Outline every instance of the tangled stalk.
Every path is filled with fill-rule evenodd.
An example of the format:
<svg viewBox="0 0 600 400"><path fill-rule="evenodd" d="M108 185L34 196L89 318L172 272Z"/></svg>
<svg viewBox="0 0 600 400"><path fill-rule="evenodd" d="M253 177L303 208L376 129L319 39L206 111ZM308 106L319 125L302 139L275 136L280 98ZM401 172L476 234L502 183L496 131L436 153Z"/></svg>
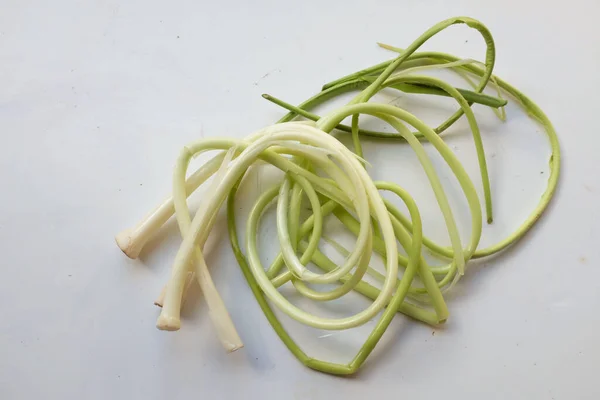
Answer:
<svg viewBox="0 0 600 400"><path fill-rule="evenodd" d="M176 330L180 328L180 309L187 288L195 278L204 293L211 317L223 346L229 351L239 349L243 344L211 278L203 254L203 249L221 206L227 199L228 231L234 254L249 285L267 319L286 346L305 366L328 373L343 375L354 373L370 354L397 312L431 325L442 324L448 317L448 309L443 296L463 275L469 260L495 254L521 238L534 224L547 206L557 186L560 153L556 134L549 120L539 107L514 87L492 74L495 60L495 48L491 34L483 24L471 18L459 17L437 23L405 49L379 44L399 54L396 58L362 70L324 85L321 91L296 107L272 96L262 96L289 111L275 124L243 139L206 139L187 144L180 154L173 176L173 195L135 227L117 235L117 244L130 257L137 258L145 243L175 213L183 241L174 261L170 280L156 302L162 309L156 325L159 329ZM477 152L487 223L493 223L492 197L482 138L471 105L480 104L493 108L501 119L505 119L503 94L511 98L545 129L552 150L548 185L537 206L517 230L500 242L487 248L478 248L482 232L483 212L474 184L457 158L440 135L463 115L467 118ZM396 183L372 181L365 168L360 136L398 139L411 147L425 172L443 216L450 239L451 247L441 246L423 234L420 212L411 195ZM355 357L347 364L336 364L309 357L294 342L275 315L272 305L299 322L320 329L341 330L362 325L383 311L373 330ZM411 113L391 105L368 102L374 95L384 89L454 98L460 108L438 127L432 128ZM252 208L246 227L245 255L240 246L235 217L236 192L247 171L257 161L269 163L286 173L281 183L262 193ZM485 61L481 62L436 52L415 52L432 36L454 24L465 24L479 32L486 43ZM315 316L290 303L277 288L288 283L304 296L315 301L332 301L354 290L373 301L367 308L349 317L332 319ZM439 178L421 141L428 141L437 150L459 182L471 214L471 237L466 243L461 240L453 213ZM281 250L271 265L265 268L259 258L257 231L263 214L272 205L276 206L277 234ZM351 252L323 235L323 221L334 216L357 237ZM472 90L456 88L444 81L430 76L418 75L420 71L442 68L454 71L471 86ZM348 104L320 117L309 110L348 91L360 91ZM186 198L212 176L214 182L192 220ZM370 115L394 127L394 133L365 130L359 127L359 115ZM185 180L189 162L195 156L214 149L222 151ZM318 249L321 239L326 240L347 257L342 265L337 265ZM407 216L380 195L379 191L389 191L401 199L409 211ZM334 130L351 133L354 152L344 146L330 134ZM369 263L374 252L382 256L385 262L384 275L370 267ZM432 267L422 255L424 249L448 264ZM305 196L312 214L302 221L300 209ZM314 290L311 285L334 284L336 288L326 292ZM363 280L367 274L381 283L381 290ZM496 89L497 97L482 93L489 84ZM323 272L313 272L306 267L310 262ZM340 124L346 117L351 117L351 126ZM398 242L408 256L398 254Z"/></svg>

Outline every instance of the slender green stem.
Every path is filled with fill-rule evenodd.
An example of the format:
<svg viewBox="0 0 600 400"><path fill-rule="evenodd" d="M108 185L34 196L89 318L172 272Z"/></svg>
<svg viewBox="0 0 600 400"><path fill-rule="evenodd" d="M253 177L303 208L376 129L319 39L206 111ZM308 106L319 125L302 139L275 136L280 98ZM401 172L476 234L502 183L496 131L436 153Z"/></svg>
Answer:
<svg viewBox="0 0 600 400"><path fill-rule="evenodd" d="M343 77L324 86L323 90L296 107L269 95L262 96L289 111L278 123L242 140L208 139L192 143L183 149L174 174L173 201L145 220L137 234L146 241L150 231L165 222L169 207L173 207L184 239L175 260L158 326L164 329L177 329L185 279L193 265L211 310L211 316L225 346L230 341L241 343L208 272L202 251L222 203L227 200L228 230L234 254L249 285L268 321L286 346L306 366L326 373L344 375L355 373L373 350L397 311L428 324L440 324L447 320L449 313L443 294L459 281L469 260L499 252L525 235L545 210L556 189L560 163L560 152L554 128L542 110L521 92L492 74L495 61L495 47L490 32L479 22L465 16L441 21L404 49L381 45L398 53L396 58ZM487 221L492 222L492 195L481 134L471 106L475 103L501 109L499 116L505 118L503 92L545 128L552 151L548 186L534 211L511 235L489 248L479 249L483 222L481 204L473 183L456 156L439 135L464 114L472 131L481 177ZM363 157L360 136L402 139L415 153L440 208L450 239L450 247L443 246L424 236L419 209L410 194L396 183L374 182L364 168L370 166ZM271 304L295 320L312 327L333 330L347 329L364 324L380 314L374 328L352 361L347 364L335 364L308 356L289 335L274 313ZM431 128L414 115L398 107L370 102L373 95L387 88L413 93L452 97L460 108L437 128ZM235 214L236 191L248 169L259 160L269 163L285 173L283 182L261 193L251 211L246 228L245 253L240 249ZM480 33L486 44L485 63L435 52L415 52L432 36L455 24L466 24ZM368 307L354 315L332 319L315 316L292 304L277 288L290 281L299 293L312 300L327 301L338 299L353 290L372 300ZM470 239L463 240L439 177L421 141L426 141L440 154L458 181L469 208L471 219ZM259 258L258 228L265 210L272 205L276 206L277 236L281 251L266 271ZM324 222L332 213L357 238L351 251L323 235ZM418 71L434 68L450 68L466 80L473 90L456 88L437 78L414 75ZM185 199L211 175L215 175L208 195L192 220ZM193 157L211 150L224 151L190 181L185 180L188 164ZM320 117L309 110L349 91L360 91L349 103ZM392 133L364 130L358 126L362 114L383 120L397 132ZM317 248L322 237L346 257L338 266ZM334 129L349 132L352 138L354 153L328 134ZM380 189L396 194L408 210L408 217L380 195ZM422 254L423 246L448 264L430 267ZM373 252L383 256L385 268L384 274L368 266ZM498 97L481 93L489 83L498 89ZM380 290L362 279L367 274L382 284ZM334 285L330 291L320 291L312 287L319 284ZM311 213L306 217L302 210L305 195ZM292 122L299 115L316 122ZM346 117L351 117L351 126L340 124ZM312 262L321 272L307 268ZM141 245L132 242L131 248L141 249ZM407 253L399 254L398 245Z"/></svg>

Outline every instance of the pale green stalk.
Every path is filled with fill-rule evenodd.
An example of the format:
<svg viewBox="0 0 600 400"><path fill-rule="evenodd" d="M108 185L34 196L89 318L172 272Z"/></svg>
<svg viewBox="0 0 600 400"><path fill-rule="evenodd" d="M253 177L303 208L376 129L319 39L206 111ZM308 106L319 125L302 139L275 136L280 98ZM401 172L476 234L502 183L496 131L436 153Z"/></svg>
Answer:
<svg viewBox="0 0 600 400"><path fill-rule="evenodd" d="M449 317L443 294L457 282L470 259L494 254L518 240L530 229L547 206L557 186L560 156L556 134L551 124L540 108L520 92L492 74L495 58L494 42L487 28L472 18L458 17L441 22L427 31L405 49L382 46L400 54L394 59L356 72L324 86L324 90L296 107L268 95L263 97L291 111L278 124L261 130L243 140L209 139L193 143L183 150L175 172L173 200L168 200L134 229L118 236L119 245L129 256L137 256L146 240L169 218L174 208L184 240L177 254L158 325L166 330L179 328L179 312L186 280L193 266L208 303L211 317L224 344L236 341L237 333L208 273L202 250L221 205L228 196L228 228L234 254L250 287L266 317L284 343L296 357L308 367L329 373L345 375L354 373L372 351L397 311L429 324L443 323ZM492 222L492 198L482 140L471 106L475 103L501 109L500 117L505 118L501 88L546 129L552 150L548 186L535 210L514 233L496 245L478 250L482 229L481 205L473 184L455 155L438 135L465 114L472 132L478 159L488 222ZM382 138L401 138L413 149L426 174L447 226L451 247L442 246L423 236L419 210L410 195L395 183L372 181L364 168L370 166L362 156L360 135ZM284 313L307 325L323 329L346 329L363 324L383 312L374 329L352 361L344 365L311 358L302 351L281 325L266 298ZM262 193L252 209L246 230L246 257L240 248L235 223L235 195L239 184L249 167L259 161L271 164L287 173L284 182ZM434 130L412 114L391 105L367 103L374 95L387 87L407 92L453 97L460 109ZM480 32L487 45L485 64L435 52L415 52L430 37L450 26L464 23ZM291 304L276 288L290 281L303 296L318 301L330 301L355 290L374 301L367 308L350 317L331 319L314 316ZM471 215L471 237L464 249L443 188L420 140L428 140L441 155L457 179L466 198ZM318 249L325 218L333 213L357 238L351 252L328 239L347 259L339 267ZM261 216L276 198L277 233L281 251L267 271L261 266L256 235ZM464 78L474 90L458 89L434 77L414 76L415 72L437 68L450 68ZM187 208L186 197L215 172L214 184L192 221ZM320 117L308 110L343 93L355 90L361 91L349 104ZM186 181L185 177L189 158L210 150L225 150ZM369 114L390 124L397 133L376 132L360 129L358 123L360 114ZM379 196L378 190L388 190L397 195L407 206L410 218ZM355 155L328 134L334 129L351 132ZM442 266L430 266L421 254L423 245L440 259L452 261ZM368 264L373 251L383 256L386 274L371 269ZM303 196L308 198L313 213L301 222L301 208ZM335 283L334 290L323 293L305 284ZM382 283L381 291L362 280L366 272ZM495 98L482 93L489 81L499 92ZM310 261L324 273L313 273L305 267ZM288 122L301 115L317 122ZM351 127L339 124L347 116L352 116ZM398 254L397 242L406 250L408 257ZM423 286L412 284L417 275ZM417 129L412 133L403 123ZM398 277L398 265L405 268ZM480 77L479 82L473 82L471 76Z"/></svg>

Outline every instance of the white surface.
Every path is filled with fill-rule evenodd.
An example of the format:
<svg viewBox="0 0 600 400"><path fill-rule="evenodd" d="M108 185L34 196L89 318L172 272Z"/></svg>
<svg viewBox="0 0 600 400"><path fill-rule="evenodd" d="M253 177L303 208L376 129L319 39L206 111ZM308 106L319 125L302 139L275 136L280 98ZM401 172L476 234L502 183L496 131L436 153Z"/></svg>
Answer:
<svg viewBox="0 0 600 400"><path fill-rule="evenodd" d="M0 288L0 399L223 398L323 399L338 396L348 398L449 398L600 399L597 382L600 281L598 239L598 99L600 50L597 1L570 1L557 5L545 1L461 2L399 1L280 2L116 1L3 1L0 17L0 126L3 142L0 151L0 241L2 274ZM296 361L272 331L246 286L223 231L209 255L212 272L246 347L226 356L218 343L197 290L184 308L183 328L177 333L159 332L154 326L158 311L151 303L163 284L179 242L173 223L138 261L129 261L115 246L112 235L136 222L171 190L171 168L181 146L197 137L223 135L240 137L275 121L283 112L259 97L265 91L296 103L315 93L322 83L392 56L374 45L377 40L404 47L432 24L458 14L478 18L490 27L497 44L497 73L532 97L551 118L559 134L564 156L558 194L539 224L519 245L473 269L449 301L451 319L433 337L431 328L398 317L358 376L340 379L311 371ZM509 123L502 125L486 110L478 109L490 163L497 223L484 229L485 244L504 236L528 214L544 186L548 149L541 131L514 108L509 108ZM444 240L443 228L408 150L397 144L384 145L366 144L377 174L407 186L422 206L427 232ZM347 360L364 331L332 335L288 324L308 350L330 359ZM448 30L426 47L481 58L483 49L477 35L463 27ZM464 135L448 136L472 173L475 159L471 141ZM248 188L247 197L267 186L260 181ZM466 214L458 212L463 226Z"/></svg>

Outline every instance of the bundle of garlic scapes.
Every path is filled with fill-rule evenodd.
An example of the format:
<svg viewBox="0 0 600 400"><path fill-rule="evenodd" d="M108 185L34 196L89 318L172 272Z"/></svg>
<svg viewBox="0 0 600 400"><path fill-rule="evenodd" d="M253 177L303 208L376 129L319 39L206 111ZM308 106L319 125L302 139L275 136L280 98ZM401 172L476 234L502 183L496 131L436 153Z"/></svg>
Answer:
<svg viewBox="0 0 600 400"><path fill-rule="evenodd" d="M268 95L264 97L290 111L279 122L241 140L225 139L203 139L184 146L174 172L173 195L135 227L116 235L117 243L127 256L136 258L149 238L175 213L183 240L175 259L170 280L156 302L162 308L157 323L158 329L175 330L180 329L180 308L188 286L197 279L207 302L211 318L225 350L234 351L244 346L211 278L202 252L220 207L227 201L229 235L236 258L251 289L268 320L290 351L308 367L331 374L347 375L355 372L369 355L397 311L430 325L442 324L449 316L443 295L465 272L467 261L497 253L519 239L532 227L548 204L556 188L560 163L557 137L551 123L539 107L511 85L492 75L496 50L490 32L478 21L463 16L439 22L405 49L380 45L399 54L395 59L362 70L325 85L323 90L297 107ZM509 95L544 127L552 150L548 186L536 208L515 232L499 243L484 249L478 249L483 220L481 204L473 183L458 159L439 135L464 114L472 132L479 163L487 221L492 223L492 200L482 139L471 105L475 103L491 107L504 120L502 93ZM361 135L398 139L411 146L428 178L445 221L451 243L450 247L441 246L423 235L419 209L409 193L393 182L373 182L367 172L359 139ZM352 361L347 366L315 359L306 355L283 328L267 300L290 317L308 326L331 330L347 329L364 324L384 310L373 331ZM237 235L234 204L237 187L250 167L258 161L269 163L286 173L283 182L261 194L247 220L245 247L247 254L242 253ZM456 100L460 109L437 128L432 128L410 113L395 106L370 102L370 98L386 87L406 92L448 96ZM431 37L449 26L464 23L480 32L487 46L484 63L435 52L416 53L417 49ZM331 319L315 316L290 303L277 289L289 281L302 296L317 301L330 301L355 291L373 300L367 308L353 316ZM466 244L461 241L455 220L439 178L420 140L428 140L440 154L460 184L471 213L471 238ZM358 237L352 252L336 245L347 258L339 267L319 250L324 219L333 215ZM265 269L260 260L257 245L257 231L262 215L276 198L277 236L281 250L272 265ZM350 90L362 90L350 103L321 117L307 110ZM448 68L463 77L473 90L456 88L439 79L416 74L431 68ZM214 175L212 187L192 220L187 205L187 197ZM391 125L397 133L378 132L359 129L359 114L368 114ZM186 179L187 168L192 157L211 150L221 152ZM402 200L409 211L408 217L379 195L382 190L393 192ZM352 133L354 153L329 134L335 129ZM385 259L385 275L368 266L373 251ZM445 266L430 266L422 255L424 248L439 259L450 260ZM305 195L313 213L302 222L300 210ZM336 284L332 291L317 291L306 284ZM362 280L366 273L381 283L381 290ZM489 83L497 90L497 97L482 93ZM324 272L316 273L306 268L309 262ZM352 126L341 125L341 121L351 116ZM408 255L398 254L398 242ZM309 120L294 121L299 115Z"/></svg>

